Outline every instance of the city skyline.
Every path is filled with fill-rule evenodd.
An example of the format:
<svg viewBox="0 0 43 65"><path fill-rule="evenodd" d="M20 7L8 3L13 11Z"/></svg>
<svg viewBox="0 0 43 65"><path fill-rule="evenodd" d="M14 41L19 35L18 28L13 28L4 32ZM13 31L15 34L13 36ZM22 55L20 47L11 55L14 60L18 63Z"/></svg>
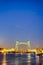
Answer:
<svg viewBox="0 0 43 65"><path fill-rule="evenodd" d="M38 0L33 1L35 0L31 1L33 0L28 1L30 0L24 0L26 1L22 0L21 1L19 0L13 0L9 1L11 0L8 0L4 1L6 0L1 0L0 3L0 47L5 47L9 48L10 47L14 47L15 45L16 40L23 41L27 41L28 39L31 43L32 48L37 47L43 47L43 1L41 0L38 1Z"/></svg>

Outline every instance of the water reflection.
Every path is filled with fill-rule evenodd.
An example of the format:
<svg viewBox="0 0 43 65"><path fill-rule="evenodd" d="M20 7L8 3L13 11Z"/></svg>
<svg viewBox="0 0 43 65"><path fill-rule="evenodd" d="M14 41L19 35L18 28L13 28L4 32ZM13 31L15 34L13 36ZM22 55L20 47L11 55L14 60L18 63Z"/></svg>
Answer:
<svg viewBox="0 0 43 65"><path fill-rule="evenodd" d="M36 65L36 57L35 53L32 53L31 56L31 65Z"/></svg>
<svg viewBox="0 0 43 65"><path fill-rule="evenodd" d="M22 54L21 56L21 60L19 64L20 65L26 65L27 54L26 56L26 54Z"/></svg>
<svg viewBox="0 0 43 65"><path fill-rule="evenodd" d="M39 56L39 65L43 65L43 57L41 53Z"/></svg>
<svg viewBox="0 0 43 65"><path fill-rule="evenodd" d="M6 57L7 65L14 65L15 61L15 54L6 54Z"/></svg>
<svg viewBox="0 0 43 65"><path fill-rule="evenodd" d="M3 54L3 60L2 65L6 65L6 61L7 63L6 58L6 54Z"/></svg>
<svg viewBox="0 0 43 65"><path fill-rule="evenodd" d="M3 54L0 53L0 65L2 65L3 58Z"/></svg>
<svg viewBox="0 0 43 65"><path fill-rule="evenodd" d="M30 54L15 54L11 53L13 54L3 54L5 55L1 54L0 55L0 65L38 65L43 65L42 61L43 63L43 58L42 53L39 57L39 64L37 64L37 60L36 62L37 58L36 60L36 55L32 53Z"/></svg>

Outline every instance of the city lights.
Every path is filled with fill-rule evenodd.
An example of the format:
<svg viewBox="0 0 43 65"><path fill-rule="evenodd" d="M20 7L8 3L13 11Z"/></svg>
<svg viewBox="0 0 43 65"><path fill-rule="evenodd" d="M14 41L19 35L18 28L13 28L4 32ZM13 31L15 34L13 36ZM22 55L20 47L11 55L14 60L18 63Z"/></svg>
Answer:
<svg viewBox="0 0 43 65"><path fill-rule="evenodd" d="M33 49L31 48L30 43L29 41L23 42L16 41L16 43L15 48L6 48L0 49L0 53L13 53L11 52L19 53L32 53L32 52L36 54L38 54L43 53L43 48L39 48ZM23 48L19 49L18 48L19 44L21 47L21 43L23 46L23 43L25 47L25 45L29 47L26 49Z"/></svg>

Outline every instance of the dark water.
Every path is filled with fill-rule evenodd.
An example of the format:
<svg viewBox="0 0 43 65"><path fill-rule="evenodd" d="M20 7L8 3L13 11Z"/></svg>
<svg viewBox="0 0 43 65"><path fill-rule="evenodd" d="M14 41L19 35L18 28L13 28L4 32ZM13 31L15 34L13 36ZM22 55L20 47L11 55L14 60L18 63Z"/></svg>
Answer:
<svg viewBox="0 0 43 65"><path fill-rule="evenodd" d="M41 55L37 57L35 54L5 54L7 55L0 54L0 65L43 65L43 56Z"/></svg>

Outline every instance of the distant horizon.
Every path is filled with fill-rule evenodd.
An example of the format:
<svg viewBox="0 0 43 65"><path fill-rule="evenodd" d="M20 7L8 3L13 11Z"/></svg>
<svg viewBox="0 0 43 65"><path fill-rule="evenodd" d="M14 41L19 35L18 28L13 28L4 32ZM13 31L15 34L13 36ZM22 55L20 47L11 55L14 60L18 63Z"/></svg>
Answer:
<svg viewBox="0 0 43 65"><path fill-rule="evenodd" d="M32 46L31 41L30 42L30 48L32 49L39 48L43 48L43 46L41 47L42 46L38 47L40 46L34 46L36 45ZM9 43L10 46L6 45L6 47L2 47L4 46L0 47L1 48L15 48L16 44L16 41L14 44L14 45L11 46ZM29 40L24 41L16 40L17 41L21 42L25 42L29 41ZM20 44L23 45L25 46L25 44ZM26 46L28 46L27 44ZM5 42L5 44L6 44L6 43Z"/></svg>

